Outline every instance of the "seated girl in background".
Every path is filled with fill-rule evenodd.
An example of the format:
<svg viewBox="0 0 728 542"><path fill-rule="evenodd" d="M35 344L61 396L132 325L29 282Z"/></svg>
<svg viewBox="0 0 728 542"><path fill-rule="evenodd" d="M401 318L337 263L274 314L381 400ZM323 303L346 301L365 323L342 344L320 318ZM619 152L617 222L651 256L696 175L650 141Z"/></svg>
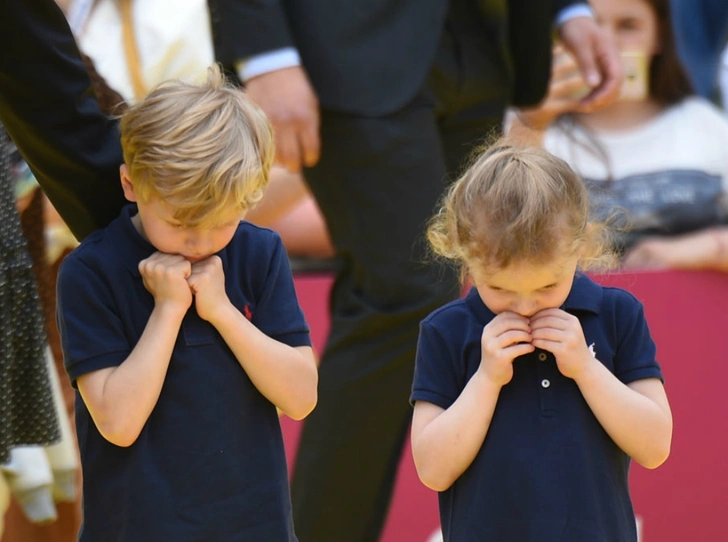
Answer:
<svg viewBox="0 0 728 542"><path fill-rule="evenodd" d="M604 218L612 216L621 232L618 247L623 253L623 268L668 268L728 270L728 202L728 122L716 107L694 94L676 53L670 17L669 0L592 0L590 4L600 25L615 38L624 59L625 82L620 100L596 112L579 112L580 98L585 85L574 61L557 45L548 97L538 108L513 112L510 130L511 135L539 138L547 150L564 159L583 177L596 212Z"/></svg>

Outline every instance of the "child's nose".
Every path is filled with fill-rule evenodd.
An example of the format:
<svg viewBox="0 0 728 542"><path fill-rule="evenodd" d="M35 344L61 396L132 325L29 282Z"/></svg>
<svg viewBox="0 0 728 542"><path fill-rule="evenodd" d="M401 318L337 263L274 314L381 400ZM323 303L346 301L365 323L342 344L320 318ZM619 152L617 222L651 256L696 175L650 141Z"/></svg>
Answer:
<svg viewBox="0 0 728 542"><path fill-rule="evenodd" d="M537 304L534 300L526 298L519 298L514 300L511 307L511 311L525 317L530 317L534 315L537 311Z"/></svg>

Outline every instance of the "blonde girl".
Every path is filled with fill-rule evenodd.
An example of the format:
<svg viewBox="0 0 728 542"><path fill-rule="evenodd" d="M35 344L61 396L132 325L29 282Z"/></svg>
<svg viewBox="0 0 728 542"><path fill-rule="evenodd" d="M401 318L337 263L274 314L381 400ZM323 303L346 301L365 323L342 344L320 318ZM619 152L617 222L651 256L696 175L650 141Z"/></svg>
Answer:
<svg viewBox="0 0 728 542"><path fill-rule="evenodd" d="M435 253L458 264L473 285L466 296L433 312L421 324L411 401L414 405L412 449L420 480L439 493L441 523L445 542L484 540L531 542L636 541L636 526L628 488L630 458L651 469L661 465L669 455L673 421L642 305L627 291L597 285L581 271L594 262L604 261L604 229L588 221L588 198L582 182L565 162L538 148L513 146L503 140L485 151L450 189L428 231L429 239Z"/></svg>

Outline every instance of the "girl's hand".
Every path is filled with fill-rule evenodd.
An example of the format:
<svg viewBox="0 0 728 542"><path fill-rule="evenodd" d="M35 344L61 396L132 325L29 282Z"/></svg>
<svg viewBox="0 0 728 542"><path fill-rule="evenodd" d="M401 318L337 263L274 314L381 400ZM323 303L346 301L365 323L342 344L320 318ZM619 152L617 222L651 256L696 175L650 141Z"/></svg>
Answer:
<svg viewBox="0 0 728 542"><path fill-rule="evenodd" d="M549 351L555 356L558 369L564 376L577 380L595 359L593 354L587 346L579 320L574 316L560 309L550 308L539 312L530 318L532 341L533 346Z"/></svg>
<svg viewBox="0 0 728 542"><path fill-rule="evenodd" d="M583 77L574 57L560 44L555 44L553 51L553 57L550 82L546 98L536 108L523 108L517 111L518 120L531 129L542 131L548 128L560 115L570 112L579 111L584 97L589 94L591 89Z"/></svg>
<svg viewBox="0 0 728 542"><path fill-rule="evenodd" d="M220 257L213 255L201 261L192 264L192 271L187 281L191 290L194 294L197 313L203 319L211 322L222 309L229 307L230 302L225 290L225 277Z"/></svg>
<svg viewBox="0 0 728 542"><path fill-rule="evenodd" d="M481 338L481 348L482 356L479 371L494 384L501 386L508 384L513 376L513 360L520 356L534 351L530 331L529 320L523 316L510 312L504 312L499 314L485 326Z"/></svg>
<svg viewBox="0 0 728 542"><path fill-rule="evenodd" d="M141 261L138 266L145 288L154 296L155 306L169 305L179 310L184 314L191 305L192 301L192 295L187 280L191 273L191 265L183 256L159 252L155 252L149 257Z"/></svg>

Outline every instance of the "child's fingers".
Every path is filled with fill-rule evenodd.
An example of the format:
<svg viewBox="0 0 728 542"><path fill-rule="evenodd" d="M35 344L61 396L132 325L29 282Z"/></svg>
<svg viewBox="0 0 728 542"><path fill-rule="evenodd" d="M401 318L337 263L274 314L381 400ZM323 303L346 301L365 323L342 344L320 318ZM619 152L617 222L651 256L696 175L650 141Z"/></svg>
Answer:
<svg viewBox="0 0 728 542"><path fill-rule="evenodd" d="M536 323L545 318L552 317L557 318L561 320L571 320L576 318L574 316L558 308L547 308L549 309L544 309L531 316L530 323L532 326Z"/></svg>
<svg viewBox="0 0 728 542"><path fill-rule="evenodd" d="M546 329L552 329L561 331L572 328L572 322L566 319L555 316L543 316L538 319L533 321L531 327L531 332L533 336L536 336L536 332Z"/></svg>
<svg viewBox="0 0 728 542"><path fill-rule="evenodd" d="M530 343L532 338L531 334L529 332L521 330L510 330L501 334L497 337L496 342L499 348L503 349L515 344Z"/></svg>
<svg viewBox="0 0 728 542"><path fill-rule="evenodd" d="M149 257L139 262L138 266L141 276L156 276L175 275L181 272L186 278L191 274L191 264L184 257L174 254L169 254L156 252Z"/></svg>
<svg viewBox="0 0 728 542"><path fill-rule="evenodd" d="M533 343L518 343L507 347L503 351L511 363L518 357L524 355L528 354L534 351L536 347Z"/></svg>
<svg viewBox="0 0 728 542"><path fill-rule="evenodd" d="M543 338L535 339L531 343L533 347L550 352L558 352L562 344L561 341L551 340Z"/></svg>
<svg viewBox="0 0 728 542"><path fill-rule="evenodd" d="M526 330L530 329L529 319L521 315L511 312L504 312L497 315L486 327L491 329L496 335L498 335L510 329L519 329Z"/></svg>

